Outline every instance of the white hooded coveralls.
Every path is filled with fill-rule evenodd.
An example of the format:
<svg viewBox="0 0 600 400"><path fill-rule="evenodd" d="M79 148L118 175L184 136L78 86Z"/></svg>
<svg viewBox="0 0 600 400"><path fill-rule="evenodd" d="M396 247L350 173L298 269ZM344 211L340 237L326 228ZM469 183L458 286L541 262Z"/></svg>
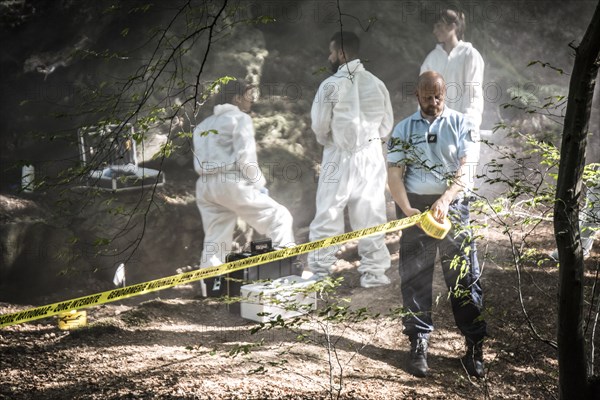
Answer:
<svg viewBox="0 0 600 400"><path fill-rule="evenodd" d="M310 226L310 241L344 233L344 207L348 207L350 223L353 230L370 227L387 222L385 200L385 188L387 176L385 161L382 149L382 140L388 136L393 126L393 113L387 88L379 79L365 69L360 60L356 59L339 67L338 72L321 83L313 103L311 112L312 128L318 141L324 148L316 198L316 214ZM380 276L390 267L390 255L385 243L385 234L379 234L359 240L359 254L361 258L359 272ZM329 273L339 247L335 245L308 254L309 269L317 275L325 275Z"/></svg>
<svg viewBox="0 0 600 400"><path fill-rule="evenodd" d="M225 256L231 252L234 230L239 216L260 233L270 237L274 245L286 246L294 243L292 227L293 220L289 210L261 191L266 183L257 162L254 128L250 116L240 110L237 106L230 104L222 104L214 107L214 114L203 121L193 131L194 157L194 168L200 176L196 184L196 200L202 219L205 234L202 258L200 264L201 268L219 265L225 262Z"/></svg>
<svg viewBox="0 0 600 400"><path fill-rule="evenodd" d="M469 43L461 40L449 54L445 51L442 44L438 44L426 57L419 72L434 71L440 73L445 79L447 90L445 102L448 107L457 111L467 114L476 129L480 128L484 106L483 88L484 62L479 52Z"/></svg>

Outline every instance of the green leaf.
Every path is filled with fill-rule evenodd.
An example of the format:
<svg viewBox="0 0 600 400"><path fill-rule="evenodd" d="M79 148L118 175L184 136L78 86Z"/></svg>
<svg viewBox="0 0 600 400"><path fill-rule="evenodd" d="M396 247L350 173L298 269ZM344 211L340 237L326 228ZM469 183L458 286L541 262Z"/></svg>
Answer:
<svg viewBox="0 0 600 400"><path fill-rule="evenodd" d="M94 241L94 246L102 246L107 245L111 243L111 239L98 237Z"/></svg>
<svg viewBox="0 0 600 400"><path fill-rule="evenodd" d="M201 132L200 131L200 136L204 137L209 135L210 134L218 134L218 131L214 129L213 129L205 131Z"/></svg>

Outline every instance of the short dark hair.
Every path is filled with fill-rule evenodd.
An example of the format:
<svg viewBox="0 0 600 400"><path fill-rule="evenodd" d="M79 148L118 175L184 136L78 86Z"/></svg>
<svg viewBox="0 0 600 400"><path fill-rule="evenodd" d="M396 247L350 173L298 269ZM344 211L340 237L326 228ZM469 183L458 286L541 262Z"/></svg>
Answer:
<svg viewBox="0 0 600 400"><path fill-rule="evenodd" d="M215 104L223 104L227 103L232 104L233 102L233 98L237 95L242 96L246 95L247 92L254 87L254 86L241 79L235 79L227 82L219 87L218 91L215 95Z"/></svg>
<svg viewBox="0 0 600 400"><path fill-rule="evenodd" d="M357 56L359 52L360 48L360 40L356 34L352 32L346 31L339 31L334 33L329 42L334 42L335 49L342 49L346 54L349 57Z"/></svg>

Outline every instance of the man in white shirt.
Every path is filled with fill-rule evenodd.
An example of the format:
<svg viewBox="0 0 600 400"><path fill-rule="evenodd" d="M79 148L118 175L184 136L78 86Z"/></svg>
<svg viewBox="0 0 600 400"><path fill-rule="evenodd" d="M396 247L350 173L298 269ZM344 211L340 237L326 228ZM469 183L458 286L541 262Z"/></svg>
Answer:
<svg viewBox="0 0 600 400"><path fill-rule="evenodd" d="M316 199L316 214L310 226L310 241L344 233L344 210L347 205L351 227L355 230L386 223L385 190L387 176L382 142L389 134L393 125L393 114L388 91L383 82L366 70L358 58L359 38L351 32L337 32L331 39L329 49L329 60L334 74L322 82L315 97L311 112L313 130L319 143L324 146ZM390 266L390 255L385 243L385 235L381 234L361 239L358 247L361 263L358 270L361 274L361 287L381 286L391 283L385 272ZM308 267L318 278L328 275L336 259L335 255L340 246L331 246L309 254Z"/></svg>
<svg viewBox="0 0 600 400"><path fill-rule="evenodd" d="M260 233L269 236L275 246L286 247L295 243L292 228L293 220L289 210L268 196L265 186L266 182L257 162L256 149L252 119L247 113L250 109L255 97L255 88L238 81L231 81L219 90L217 99L219 104L214 107L214 114L204 120L193 131L194 157L194 168L200 176L196 184L196 201L201 214L205 235L200 268L220 265L225 262L225 257L231 250L234 229L239 216Z"/></svg>

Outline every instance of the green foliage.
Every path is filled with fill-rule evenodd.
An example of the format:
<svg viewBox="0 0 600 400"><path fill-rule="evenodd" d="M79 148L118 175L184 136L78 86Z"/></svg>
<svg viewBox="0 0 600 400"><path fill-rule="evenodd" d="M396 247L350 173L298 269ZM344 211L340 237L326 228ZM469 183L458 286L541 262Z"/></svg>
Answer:
<svg viewBox="0 0 600 400"><path fill-rule="evenodd" d="M584 168L583 175L582 179L586 186L591 187L596 187L600 186L600 163L588 163Z"/></svg>
<svg viewBox="0 0 600 400"><path fill-rule="evenodd" d="M242 355L246 355L251 353L252 349L258 348L259 347L263 345L263 339L260 340L260 341L256 343L252 343L238 344L234 345L232 349L229 351L228 355L233 358L241 354Z"/></svg>
<svg viewBox="0 0 600 400"><path fill-rule="evenodd" d="M277 361L269 361L263 362L259 360L259 361L254 362L260 365L256 368L249 370L248 373L254 375L261 375L269 373L269 368L275 367L281 370L285 370L285 366L289 362L285 359Z"/></svg>
<svg viewBox="0 0 600 400"><path fill-rule="evenodd" d="M173 142L169 141L161 145L159 153L155 156L156 159L169 158L173 153L175 146Z"/></svg>
<svg viewBox="0 0 600 400"><path fill-rule="evenodd" d="M505 134L504 144L498 145L490 141L485 143L487 150L496 154L481 178L496 191L504 194L490 199L480 197L476 207L488 223L499 227L506 239L514 269L521 311L525 319L527 328L536 339L556 349L557 345L553 338L554 332L550 330L540 330L530 316L528 306L524 300L523 290L528 293L528 298L539 289L539 295L549 299L554 298L539 288L532 272L556 272L557 263L550 261L549 254L554 248L540 248L539 231L551 232L560 157L559 143L566 103L565 89L559 86L529 83L529 85L519 84L507 89L512 101L502 105L503 119L494 129L495 138ZM564 76L564 70L539 61L533 61L528 65L551 69ZM533 282L525 287L522 277L526 275Z"/></svg>
<svg viewBox="0 0 600 400"><path fill-rule="evenodd" d="M93 241L94 246L105 246L110 244L112 239L103 237L98 237Z"/></svg>
<svg viewBox="0 0 600 400"><path fill-rule="evenodd" d="M274 17L268 16L260 16L258 17L248 21L255 24L267 24L271 23L276 22L276 19Z"/></svg>
<svg viewBox="0 0 600 400"><path fill-rule="evenodd" d="M217 130L213 129L205 131L201 132L200 131L200 136L205 137L211 134L218 134L219 132Z"/></svg>
<svg viewBox="0 0 600 400"><path fill-rule="evenodd" d="M431 165L419 150L417 146L413 145L410 141L405 141L398 138L389 138L389 147L391 147L390 153L399 152L403 152L404 159L401 164L408 166L417 167L434 175L436 179L445 180L450 187L456 180L456 173L446 168L442 163L437 164L433 163Z"/></svg>
<svg viewBox="0 0 600 400"><path fill-rule="evenodd" d="M532 93L528 91L524 90L520 87L511 87L507 89L508 94L510 95L511 101L515 102L519 106L524 107L531 106L538 103L537 97ZM507 103L502 105L502 107L507 108L517 106L514 104ZM532 113L534 112L531 108L525 111Z"/></svg>
<svg viewBox="0 0 600 400"><path fill-rule="evenodd" d="M370 343L377 331L367 334L364 342L356 341L355 336L364 337L364 322L373 321L377 324L381 323L382 315L370 312L366 307L352 308L350 300L338 294L343 279L327 277L312 284L293 291L289 297L316 295L319 300L318 310L307 309L301 304L274 298L263 298L263 304L274 305L289 310L301 311L300 315L285 319L279 314L264 314L272 318L264 322L258 323L249 330L252 335L274 330L284 333L292 333L295 340L301 346L312 345L321 348L320 356L327 365L329 380L328 390L331 398L338 397L343 390L347 364L366 346ZM288 362L285 355L292 351L287 346L276 360L266 361L254 359L248 360L257 367L250 369L249 374L267 374L286 369ZM248 355L263 343L262 340L255 343L244 343L236 346L228 352L231 356ZM393 321L409 314L402 308L390 309L390 314L383 317ZM344 339L350 333L353 337L350 347Z"/></svg>
<svg viewBox="0 0 600 400"><path fill-rule="evenodd" d="M313 71L312 75L320 75L328 73L329 71L327 67L320 67Z"/></svg>
<svg viewBox="0 0 600 400"><path fill-rule="evenodd" d="M200 94L198 100L199 104L203 104L213 95L219 93L220 89L226 85L230 81L236 80L236 78L227 75L218 78L208 84Z"/></svg>
<svg viewBox="0 0 600 400"><path fill-rule="evenodd" d="M153 6L154 8L154 3L148 3L141 6L134 7L132 8L128 11L130 14L135 13L145 13L149 11Z"/></svg>
<svg viewBox="0 0 600 400"><path fill-rule="evenodd" d="M535 65L539 65L544 68L548 67L549 68L555 71L561 75L565 74L564 70L561 68L555 67L551 64L547 62L543 62L539 60L535 60L528 63L527 67L533 66Z"/></svg>
<svg viewBox="0 0 600 400"><path fill-rule="evenodd" d="M478 178L483 178L485 183L492 186L503 185L507 187L506 194L489 201L487 205L491 211L497 213L519 211L526 209L525 215L534 209L541 210L543 214L549 213L553 206L559 160L559 151L552 143L538 139L535 134L513 131L511 134L519 138L523 145L519 153L503 150L490 144L488 146L499 153L499 157L491 160L486 169L486 175ZM527 223L531 222L527 216L522 222Z"/></svg>

